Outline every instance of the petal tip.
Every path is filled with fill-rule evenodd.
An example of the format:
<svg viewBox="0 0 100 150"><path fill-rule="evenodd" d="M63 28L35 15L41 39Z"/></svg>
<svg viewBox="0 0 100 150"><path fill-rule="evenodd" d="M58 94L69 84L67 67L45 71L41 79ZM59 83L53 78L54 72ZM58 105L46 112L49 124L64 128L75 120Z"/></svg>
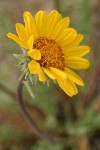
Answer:
<svg viewBox="0 0 100 150"><path fill-rule="evenodd" d="M9 38L13 37L11 36L12 34L10 31L8 34L7 32L7 37Z"/></svg>

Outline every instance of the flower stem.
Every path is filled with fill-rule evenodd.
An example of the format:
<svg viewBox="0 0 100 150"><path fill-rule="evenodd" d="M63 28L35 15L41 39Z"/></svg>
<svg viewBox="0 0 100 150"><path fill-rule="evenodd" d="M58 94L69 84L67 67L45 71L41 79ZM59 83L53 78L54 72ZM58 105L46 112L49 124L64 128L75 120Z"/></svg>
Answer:
<svg viewBox="0 0 100 150"><path fill-rule="evenodd" d="M17 95L18 103L20 107L22 113L29 124L32 128L34 132L39 138L50 141L50 142L54 142L54 141L50 136L49 138L48 134L41 130L34 121L31 117L26 108L25 105L23 98L23 91L22 93L23 89L23 83L24 85L23 81L25 81L25 74L20 78L17 90Z"/></svg>

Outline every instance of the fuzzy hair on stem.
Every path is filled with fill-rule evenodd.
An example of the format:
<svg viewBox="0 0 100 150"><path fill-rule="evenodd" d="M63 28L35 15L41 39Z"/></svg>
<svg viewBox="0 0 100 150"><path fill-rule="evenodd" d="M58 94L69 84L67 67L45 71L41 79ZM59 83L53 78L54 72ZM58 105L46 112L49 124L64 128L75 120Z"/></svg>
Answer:
<svg viewBox="0 0 100 150"><path fill-rule="evenodd" d="M17 98L20 109L23 115L29 124L32 128L34 132L40 139L49 141L50 143L54 143L54 139L51 138L48 134L41 130L31 117L26 108L24 103L23 96L23 87L25 79L25 72L20 79L18 84L17 91Z"/></svg>

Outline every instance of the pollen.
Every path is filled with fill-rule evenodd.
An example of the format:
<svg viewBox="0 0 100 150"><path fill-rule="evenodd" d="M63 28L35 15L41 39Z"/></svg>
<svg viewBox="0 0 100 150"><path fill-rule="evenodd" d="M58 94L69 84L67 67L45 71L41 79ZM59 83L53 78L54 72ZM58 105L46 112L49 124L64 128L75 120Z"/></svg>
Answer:
<svg viewBox="0 0 100 150"><path fill-rule="evenodd" d="M39 62L41 65L42 66L47 68L52 67L62 70L64 70L65 65L65 61L63 51L60 45L53 40L51 39L49 39L45 37L41 37L37 39L33 45L33 48L35 48L39 50L40 50L41 54L41 60L39 60Z"/></svg>

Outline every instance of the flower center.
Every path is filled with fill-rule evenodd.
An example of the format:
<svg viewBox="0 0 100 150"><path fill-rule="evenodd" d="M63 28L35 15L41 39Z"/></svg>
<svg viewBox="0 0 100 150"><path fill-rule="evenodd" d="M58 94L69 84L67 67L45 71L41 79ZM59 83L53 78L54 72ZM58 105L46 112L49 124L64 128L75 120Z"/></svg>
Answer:
<svg viewBox="0 0 100 150"><path fill-rule="evenodd" d="M54 40L45 38L46 37L41 37L37 39L34 44L33 47L39 50L40 50L41 54L41 60L39 62L42 66L48 68L48 67L52 67L62 70L64 70L65 65L65 61L63 51L60 45L57 44Z"/></svg>

